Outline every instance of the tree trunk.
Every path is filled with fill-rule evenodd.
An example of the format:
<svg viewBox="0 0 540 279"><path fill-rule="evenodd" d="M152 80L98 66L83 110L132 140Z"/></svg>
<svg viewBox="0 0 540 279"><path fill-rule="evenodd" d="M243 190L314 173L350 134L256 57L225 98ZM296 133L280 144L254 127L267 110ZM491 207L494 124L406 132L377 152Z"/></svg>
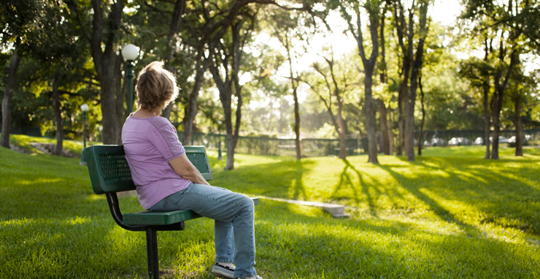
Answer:
<svg viewBox="0 0 540 279"><path fill-rule="evenodd" d="M390 140L388 131L387 110L387 109L382 98L378 100L379 104L380 119L382 138L382 150L385 155L390 155Z"/></svg>
<svg viewBox="0 0 540 279"><path fill-rule="evenodd" d="M180 31L182 24L182 18L184 13L185 7L185 0L176 0L175 6L173 12L169 26L169 30L167 35L167 39L168 47L167 45L166 69L170 71L176 78L176 72L175 67L170 64L173 59L176 52L176 36ZM162 116L170 120L172 109L174 102L170 102L168 106L162 111Z"/></svg>
<svg viewBox="0 0 540 279"><path fill-rule="evenodd" d="M59 71L57 70L53 78L52 101L55 116L56 128L56 147L53 153L58 156L63 156L63 140L64 136L63 129L63 121L61 113L60 100L60 96L58 88L59 75Z"/></svg>
<svg viewBox="0 0 540 279"><path fill-rule="evenodd" d="M483 89L483 101L484 119L485 123L484 124L484 142L486 146L485 150L486 150L484 159L490 159L490 147L491 145L490 140L490 136L491 116L489 110L489 92L490 88L489 83L487 80L484 82Z"/></svg>
<svg viewBox="0 0 540 279"><path fill-rule="evenodd" d="M230 170L234 169L234 154L236 145L235 136L233 133L232 122L232 114L230 92L229 90L229 94L220 92L220 98L222 105L224 109L224 115L226 128L227 148L227 156L225 170ZM238 137L236 134L236 141Z"/></svg>
<svg viewBox="0 0 540 279"><path fill-rule="evenodd" d="M295 125L294 129L295 131L295 141L296 155L296 159L299 160L301 159L301 153L300 132L300 119L299 104L297 92L297 86L293 88L294 107Z"/></svg>
<svg viewBox="0 0 540 279"><path fill-rule="evenodd" d="M381 14L380 21L380 28L379 32L381 55L381 63L380 67L381 71L380 76L380 82L383 84L388 84L387 66L386 62L385 37L385 24L386 14L389 7L389 3L385 1L383 10ZM383 99L381 98L379 101L379 107L381 128L382 140L382 152L386 155L390 155L390 135L388 132L388 122L387 109Z"/></svg>
<svg viewBox="0 0 540 279"><path fill-rule="evenodd" d="M219 75L219 71L215 65L210 66L210 70L213 76L219 91L220 101L222 105L224 112L224 117L226 134L227 144L227 158L226 163L225 170L230 170L234 168L234 151L236 144L234 141L233 132L232 121L231 94L231 87L227 83L223 83L220 76L214 76L215 75Z"/></svg>
<svg viewBox="0 0 540 279"><path fill-rule="evenodd" d="M519 58L516 50L513 50L511 54L511 61L503 81L501 83L502 73L502 69L500 68L495 72L494 77L495 90L492 102L492 112L493 124L494 128L493 139L492 154L491 159L499 159L499 148L500 122L500 114L502 107L504 96L504 92L506 88L512 71L514 66ZM501 62L504 60L504 50L502 46L503 42L501 42L501 47L499 50L499 58Z"/></svg>
<svg viewBox="0 0 540 279"><path fill-rule="evenodd" d="M102 142L105 144L115 144L119 143L118 132L119 127L116 110L115 70L116 64L116 44L118 37L116 34L120 27L124 5L123 1L119 0L112 4L109 10L108 27L106 32L104 32L105 26L103 15L102 1L98 0L92 0L93 14L92 29L92 36L88 38L90 45L94 65L101 88L100 96L101 98L102 120Z"/></svg>
<svg viewBox="0 0 540 279"><path fill-rule="evenodd" d="M230 170L234 169L234 160L235 150L239 137L239 131L241 123L242 109L241 111L243 101L240 88L237 93L237 103L236 118L234 134L230 135L231 136L227 135L228 141L227 158L226 163L225 170Z"/></svg>
<svg viewBox="0 0 540 279"><path fill-rule="evenodd" d="M492 150L491 159L499 159L499 151L498 153L499 146L500 124L500 111L501 111L504 94L504 90L499 83L500 73L500 69L495 75L495 90L492 101L492 113L493 125L494 129L492 143Z"/></svg>
<svg viewBox="0 0 540 279"><path fill-rule="evenodd" d="M365 119L368 141L368 163L379 164L377 156L378 150L377 143L375 113L373 102L372 93L372 73L373 67L370 72L366 67L366 72L364 81L365 89L365 95L366 97L363 110L366 116L366 121Z"/></svg>
<svg viewBox="0 0 540 279"><path fill-rule="evenodd" d="M204 58L204 47L200 46L198 50L197 58L196 71L195 82L189 97L188 103L185 106L185 112L183 122L184 130L184 134L183 145L191 145L191 141L193 129L193 124L195 117L198 114L197 101L200 89L202 85L204 79L204 75L209 65L210 59Z"/></svg>
<svg viewBox="0 0 540 279"><path fill-rule="evenodd" d="M2 122L1 141L0 145L6 148L10 149L10 141L11 115L11 110L10 112L11 105L11 101L13 94L15 85L15 81L20 60L20 58L17 53L17 48L16 48L13 55L10 65L7 79L6 88L3 98L2 105Z"/></svg>
<svg viewBox="0 0 540 279"><path fill-rule="evenodd" d="M240 32L242 23L232 24L232 49L231 82L228 83L229 88L229 92L228 96L229 100L229 107L231 102L231 94L233 93L231 89L231 84L235 84L234 85L235 94L237 98L236 113L236 118L234 134L232 136L232 140L229 144L229 147L227 151L227 161L226 165L225 170L230 170L234 169L234 159L235 149L238 141L242 115L242 107L243 103L242 92L242 87L239 83L239 74L242 55L243 47L243 43L240 42Z"/></svg>
<svg viewBox="0 0 540 279"><path fill-rule="evenodd" d="M421 156L422 154L422 141L423 131L425 120L425 115L424 94L422 85L422 81L421 74L420 74L418 79L418 83L421 95L421 104L422 116L421 121L419 134L418 141L418 156Z"/></svg>
<svg viewBox="0 0 540 279"><path fill-rule="evenodd" d="M368 60L363 44L364 42L362 30L360 10L356 9L356 27L358 34L355 34L355 38L357 42L360 57L362 60L365 75L364 80L365 100L363 110L366 118L365 123L368 141L368 163L379 164L377 156L378 150L378 145L376 131L376 118L372 90L373 76L375 67L377 60L379 49L378 27L379 21L379 7L374 3L370 3L364 7L368 14L370 24L369 27L371 38L372 52ZM351 31L354 28L350 27Z"/></svg>
<svg viewBox="0 0 540 279"><path fill-rule="evenodd" d="M301 159L301 155L300 132L300 117L298 95L297 93L298 83L295 79L292 62L292 59L290 51L291 47L289 39L288 33L285 33L284 37L278 36L279 40L286 49L287 53L287 58L289 65L289 76L291 84L293 91L294 107L295 125L294 129L295 133L295 139L296 159L299 160ZM279 132L281 133L281 120L280 122Z"/></svg>
<svg viewBox="0 0 540 279"><path fill-rule="evenodd" d="M414 146L414 115L416 96L416 84L413 89L413 83L414 69L411 78L411 84L409 93L408 97L405 101L405 107L406 111L405 116L405 128L404 145L405 153L408 161L415 161Z"/></svg>
<svg viewBox="0 0 540 279"><path fill-rule="evenodd" d="M403 149L405 140L405 133L403 125L404 119L403 107L405 104L405 111L407 111L408 89L408 84L410 71L412 60L412 53L406 48L404 41L406 28L407 30L404 12L404 8L401 1L393 1L394 7L393 11L394 15L394 22L396 30L398 43L402 52L401 66L401 70L400 74L402 79L399 84L398 99L398 129L399 131L396 152L398 156L403 155ZM410 49L411 44L407 45ZM412 33L412 30L408 31Z"/></svg>
<svg viewBox="0 0 540 279"><path fill-rule="evenodd" d="M519 97L516 97L514 101L515 124L515 134L516 140L515 145L516 143L515 150L515 156L523 156L523 148L522 135L523 135L521 119L521 101Z"/></svg>
<svg viewBox="0 0 540 279"><path fill-rule="evenodd" d="M417 82L417 78L420 65L418 66L414 65L412 70L411 79L410 93L407 102L406 128L405 137L405 152L407 156L408 161L415 161L414 144L414 127L415 129L414 120L415 120L414 116L416 96ZM417 60L419 57L421 65L422 53L418 53L420 51L424 51L419 49L417 51Z"/></svg>
<svg viewBox="0 0 540 279"><path fill-rule="evenodd" d="M291 85L293 90L294 108L295 125L294 129L295 133L295 141L296 157L297 161L301 159L301 155L300 132L300 119L299 104L297 90L298 86L298 82L295 82L294 77L292 65L292 60L290 52L290 48L288 42L288 38L286 38L286 43L285 45L287 49L288 60L290 69L290 73Z"/></svg>
<svg viewBox="0 0 540 279"><path fill-rule="evenodd" d="M242 98L240 94L238 98L236 116L236 120L234 132L233 133L232 114L232 105L231 107L232 99L231 97L232 93L232 89L229 82L225 87L220 90L220 100L222 104L224 111L224 115L226 128L227 148L227 158L226 163L225 170L230 170L234 169L234 160L235 148L238 140L241 117ZM213 74L216 69L213 70Z"/></svg>
<svg viewBox="0 0 540 279"><path fill-rule="evenodd" d="M342 114L343 105L339 96L336 96L338 100L338 108L337 113L338 119L338 124L340 132L339 131L340 145L339 158L342 159L346 159L347 154L346 149L346 136L345 125L344 120Z"/></svg>
<svg viewBox="0 0 540 279"><path fill-rule="evenodd" d="M398 93L398 136L397 138L398 140L396 148L396 153L398 156L402 156L403 154L404 141L405 133L403 125L404 119L403 109L403 105L407 99L407 91L408 91L406 82L405 80L400 83L400 85Z"/></svg>
<svg viewBox="0 0 540 279"><path fill-rule="evenodd" d="M405 145L406 147L406 154L408 158L408 161L415 161L414 144L414 119L415 103L417 94L416 92L418 84L418 77L421 71L424 52L424 43L427 36L427 14L428 6L427 2L420 2L419 13L419 33L421 37L418 42L415 57L412 66L410 81L410 90L407 103L406 137ZM409 18L409 49L412 55L412 41L413 25L412 12Z"/></svg>
<svg viewBox="0 0 540 279"><path fill-rule="evenodd" d="M118 136L119 125L117 117L116 108L115 76L114 74L115 70L114 66L116 61L114 53L113 54L103 58L104 63L102 69L102 75L100 79L101 89L101 96L102 122L103 127L102 134L102 140L104 144L118 144L119 139Z"/></svg>
<svg viewBox="0 0 540 279"><path fill-rule="evenodd" d="M493 126L494 128L492 143L492 152L491 159L499 159L498 149L499 145L500 126L499 122L500 114L500 109L496 104L492 109Z"/></svg>
<svg viewBox="0 0 540 279"><path fill-rule="evenodd" d="M379 32L380 32L379 38L380 38L381 59L381 63L380 67L381 71L380 76L380 82L384 84L388 84L387 66L386 61L385 39L385 22L386 16L385 16L388 10L390 4L389 3L385 1L383 10L381 14L382 15L380 19L380 28ZM384 137L383 136L383 141L384 141Z"/></svg>
<svg viewBox="0 0 540 279"><path fill-rule="evenodd" d="M388 133L389 141L389 153L390 155L394 154L394 139L395 137L393 132L391 128L389 128L387 132Z"/></svg>
<svg viewBox="0 0 540 279"><path fill-rule="evenodd" d="M234 169L234 164L235 160L234 155L236 142L235 144L234 140L234 136L231 132L231 134L227 133L226 137L227 139L227 152L226 165L224 169L225 170L230 170Z"/></svg>

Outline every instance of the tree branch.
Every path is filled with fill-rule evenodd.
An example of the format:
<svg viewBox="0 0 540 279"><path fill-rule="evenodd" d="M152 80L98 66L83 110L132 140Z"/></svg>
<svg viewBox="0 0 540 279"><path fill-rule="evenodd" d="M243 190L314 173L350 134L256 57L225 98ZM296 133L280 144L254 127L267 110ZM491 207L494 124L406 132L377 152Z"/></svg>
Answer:
<svg viewBox="0 0 540 279"><path fill-rule="evenodd" d="M75 12L76 18L78 22L81 29L81 31L83 35L87 40L89 42L91 42L90 36L86 33L85 28L82 22L78 8L78 7L75 1L74 0L70 0L66 3L68 3L68 5L72 6Z"/></svg>

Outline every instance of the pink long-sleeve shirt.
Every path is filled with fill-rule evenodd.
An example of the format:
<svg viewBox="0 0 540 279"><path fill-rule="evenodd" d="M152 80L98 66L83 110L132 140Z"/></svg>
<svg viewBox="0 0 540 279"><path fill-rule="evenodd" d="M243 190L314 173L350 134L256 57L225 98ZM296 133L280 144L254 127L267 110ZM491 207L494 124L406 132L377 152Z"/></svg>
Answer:
<svg viewBox="0 0 540 279"><path fill-rule="evenodd" d="M173 125L167 119L162 117L138 118L130 115L124 124L122 132L122 140L127 161L129 165L137 192L139 201L143 208L148 209L164 198L188 187L192 182L183 178L175 172L168 162L173 159L184 155L185 151L178 139L177 132Z"/></svg>

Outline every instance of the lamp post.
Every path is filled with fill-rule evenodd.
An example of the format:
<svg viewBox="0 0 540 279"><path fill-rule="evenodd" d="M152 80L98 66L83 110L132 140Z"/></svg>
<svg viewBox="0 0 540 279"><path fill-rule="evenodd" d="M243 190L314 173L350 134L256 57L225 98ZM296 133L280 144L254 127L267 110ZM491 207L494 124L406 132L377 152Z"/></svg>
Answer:
<svg viewBox="0 0 540 279"><path fill-rule="evenodd" d="M86 113L87 112L89 108L87 104L84 104L80 107L83 112L83 149L81 154L81 158L80 165L84 165L85 166L87 165L85 159L84 155L84 151L86 147L86 135L85 131Z"/></svg>
<svg viewBox="0 0 540 279"><path fill-rule="evenodd" d="M127 61L127 71L126 76L128 79L128 84L127 107L127 112L129 115L132 111L133 103L133 76L134 78L133 69L133 62L137 57L139 53L139 48L131 44L127 44L122 50L122 54L123 58Z"/></svg>
<svg viewBox="0 0 540 279"><path fill-rule="evenodd" d="M223 159L222 155L221 138L221 121L218 121L218 137L219 141L218 148L218 158L216 159L221 160Z"/></svg>

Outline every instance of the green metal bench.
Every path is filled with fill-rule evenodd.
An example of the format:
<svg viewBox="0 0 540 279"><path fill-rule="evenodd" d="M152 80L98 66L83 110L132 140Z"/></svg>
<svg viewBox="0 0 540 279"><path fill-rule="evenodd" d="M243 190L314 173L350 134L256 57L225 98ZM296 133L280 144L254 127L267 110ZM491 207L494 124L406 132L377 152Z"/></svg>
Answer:
<svg viewBox="0 0 540 279"><path fill-rule="evenodd" d="M134 231L145 231L147 243L148 273L150 278L159 278L159 269L157 235L157 231L167 231L184 230L185 226L185 221L201 217L201 216L191 210L169 211L146 211L122 214L119 204L117 193L136 189L134 185L129 167L125 157L123 146L106 145L88 147L84 150L84 154L88 167L93 189L96 194L105 194L113 218L119 226L127 230ZM201 146L185 146L186 154L189 159L200 172L207 181L213 179L205 148ZM258 204L258 198L253 198L255 204Z"/></svg>

